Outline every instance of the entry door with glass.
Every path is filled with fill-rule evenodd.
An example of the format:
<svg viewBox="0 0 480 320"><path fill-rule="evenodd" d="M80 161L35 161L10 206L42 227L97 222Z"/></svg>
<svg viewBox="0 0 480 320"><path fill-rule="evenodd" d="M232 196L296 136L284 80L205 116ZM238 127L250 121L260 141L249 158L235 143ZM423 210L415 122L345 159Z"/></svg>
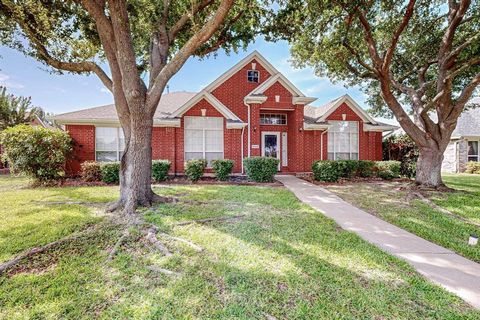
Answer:
<svg viewBox="0 0 480 320"><path fill-rule="evenodd" d="M279 159L280 159L280 133L278 132L262 132L262 156L269 157L273 157ZM280 169L280 163L279 165L279 171Z"/></svg>

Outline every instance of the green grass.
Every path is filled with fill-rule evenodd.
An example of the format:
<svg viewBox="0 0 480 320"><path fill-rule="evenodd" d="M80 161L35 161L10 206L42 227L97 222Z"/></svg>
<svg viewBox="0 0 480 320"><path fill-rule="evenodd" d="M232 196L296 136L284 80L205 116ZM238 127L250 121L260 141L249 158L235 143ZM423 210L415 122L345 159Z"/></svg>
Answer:
<svg viewBox="0 0 480 320"><path fill-rule="evenodd" d="M112 247L121 233L120 228L107 222L93 206L47 204L40 201L70 201L105 202L115 198L117 187L55 188L30 189L21 187L26 181L0 177L1 206L0 261L4 261L30 247L40 245L80 230L91 230L82 237L21 264L6 275L0 276L0 319L264 319L269 315L282 319L478 319L480 314L452 295L425 280L405 263L385 253L351 233L343 231L334 222L299 202L287 189L243 186L178 186L155 188L158 194L179 196L180 202L142 210L145 218L169 234L192 241L206 249L199 253L182 243L159 237L174 254L170 257L161 256L150 248L135 230L113 261L107 262L108 249ZM177 222L218 216L241 215L246 215L236 220L179 226ZM152 265L178 272L180 276L168 276L149 271L147 267Z"/></svg>
<svg viewBox="0 0 480 320"><path fill-rule="evenodd" d="M429 197L438 205L467 220L467 221L453 217L432 208L419 200L413 200L408 197L408 192L405 188L408 184L396 182L350 183L326 186L328 189L334 192L347 201L387 221L430 241L452 250L465 257L480 263L480 246L473 247L466 244L471 233L480 234L480 228L474 224L480 222L480 175L444 175L444 181L450 187L457 190L453 192L430 192Z"/></svg>

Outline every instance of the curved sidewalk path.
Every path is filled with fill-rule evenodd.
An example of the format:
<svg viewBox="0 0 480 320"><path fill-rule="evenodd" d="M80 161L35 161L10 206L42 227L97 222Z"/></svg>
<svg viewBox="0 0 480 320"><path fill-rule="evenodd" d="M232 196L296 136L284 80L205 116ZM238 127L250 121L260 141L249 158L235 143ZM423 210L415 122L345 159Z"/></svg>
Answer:
<svg viewBox="0 0 480 320"><path fill-rule="evenodd" d="M343 229L354 232L364 239L387 252L396 256L406 261L420 273L428 279L460 297L473 306L480 309L480 264L462 257L449 250L428 241L376 217L348 203L325 189L293 176L285 175L279 175L275 177L289 189L303 202L321 212L326 216L335 220Z"/></svg>

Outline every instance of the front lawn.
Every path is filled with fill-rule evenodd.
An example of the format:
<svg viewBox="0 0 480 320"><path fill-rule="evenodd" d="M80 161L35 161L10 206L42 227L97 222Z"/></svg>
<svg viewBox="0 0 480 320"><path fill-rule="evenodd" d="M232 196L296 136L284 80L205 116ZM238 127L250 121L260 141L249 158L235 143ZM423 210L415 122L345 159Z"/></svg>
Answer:
<svg viewBox="0 0 480 320"><path fill-rule="evenodd" d="M205 250L198 252L183 242L159 234L158 238L175 254L168 257L160 255L132 228L130 236L112 261L106 259L123 230L101 213L100 204L115 198L118 187L24 188L25 180L0 177L0 264L25 250L83 230L83 235L20 264L0 277L0 319L294 319L478 319L480 314L459 299L427 281L405 263L385 253L351 233L343 231L333 222L300 202L285 188L241 186L168 186L155 188L156 193L179 197L179 202L142 210L146 220L157 225L160 231L193 242ZM229 219L206 222L184 223L214 217L234 217ZM157 272L160 268L171 270L173 275Z"/></svg>
<svg viewBox="0 0 480 320"><path fill-rule="evenodd" d="M443 175L446 185L457 190L453 192L427 192L427 197L441 207L448 210L456 216L446 214L413 197L407 183L381 181L383 182L366 182L329 185L325 187L347 201L387 221L439 245L452 250L476 262L480 262L480 246L473 247L466 244L471 233L480 235L480 210L480 175L471 175L463 174L453 175Z"/></svg>

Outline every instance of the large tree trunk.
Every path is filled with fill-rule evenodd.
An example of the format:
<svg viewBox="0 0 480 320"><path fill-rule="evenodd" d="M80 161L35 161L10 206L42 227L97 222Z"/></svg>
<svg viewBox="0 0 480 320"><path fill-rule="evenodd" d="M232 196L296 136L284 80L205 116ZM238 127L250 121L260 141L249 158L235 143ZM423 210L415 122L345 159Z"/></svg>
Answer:
<svg viewBox="0 0 480 320"><path fill-rule="evenodd" d="M417 161L416 174L416 183L422 186L427 187L439 188L444 187L441 175L441 171L442 163L444 156L444 151L434 147L428 148L419 148L419 157Z"/></svg>
<svg viewBox="0 0 480 320"><path fill-rule="evenodd" d="M147 115L137 115L131 114L131 120L129 124L123 125L125 136L125 151L121 160L120 177L120 197L119 201L116 205L117 208L123 208L126 213L134 213L136 206L150 206L155 199L155 195L151 188L151 169L152 151L151 146L153 119Z"/></svg>

